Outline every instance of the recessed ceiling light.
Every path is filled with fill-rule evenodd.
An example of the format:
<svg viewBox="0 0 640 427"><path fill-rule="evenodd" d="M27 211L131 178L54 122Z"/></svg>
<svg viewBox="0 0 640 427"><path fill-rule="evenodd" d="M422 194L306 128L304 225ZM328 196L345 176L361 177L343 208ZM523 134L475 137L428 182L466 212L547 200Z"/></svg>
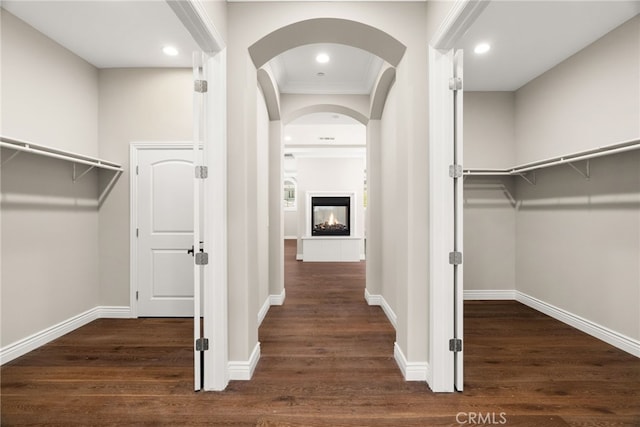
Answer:
<svg viewBox="0 0 640 427"><path fill-rule="evenodd" d="M475 46L474 51L477 54L482 54L486 53L490 50L491 46L487 43L479 43L479 44Z"/></svg>
<svg viewBox="0 0 640 427"><path fill-rule="evenodd" d="M165 55L170 56L177 56L179 52L178 51L175 47L171 46L164 46L162 50Z"/></svg>
<svg viewBox="0 0 640 427"><path fill-rule="evenodd" d="M316 57L316 61L319 63L328 63L330 60L330 58L328 54L324 53L319 53Z"/></svg>

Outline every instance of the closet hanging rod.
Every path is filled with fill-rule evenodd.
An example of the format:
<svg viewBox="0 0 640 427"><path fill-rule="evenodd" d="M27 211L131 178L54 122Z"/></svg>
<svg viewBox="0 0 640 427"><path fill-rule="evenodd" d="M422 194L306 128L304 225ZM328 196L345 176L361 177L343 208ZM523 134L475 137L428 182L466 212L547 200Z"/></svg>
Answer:
<svg viewBox="0 0 640 427"><path fill-rule="evenodd" d="M640 149L640 140L636 139L608 146L583 151L539 161L524 164L507 169L475 169L471 168L463 170L465 175L484 175L488 176L507 175L518 175L527 172L549 167L611 155L634 150Z"/></svg>
<svg viewBox="0 0 640 427"><path fill-rule="evenodd" d="M82 164L108 170L117 171L123 171L122 167L116 163L100 159L74 153L24 141L6 137L0 135L0 147L39 155L52 158L64 160L78 164Z"/></svg>

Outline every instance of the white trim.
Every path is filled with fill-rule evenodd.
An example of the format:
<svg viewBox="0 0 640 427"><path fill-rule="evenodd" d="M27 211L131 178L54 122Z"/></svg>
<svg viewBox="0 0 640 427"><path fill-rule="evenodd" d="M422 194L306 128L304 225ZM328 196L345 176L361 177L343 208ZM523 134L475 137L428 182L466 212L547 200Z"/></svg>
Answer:
<svg viewBox="0 0 640 427"><path fill-rule="evenodd" d="M490 0L457 0L445 18L436 32L432 37L430 44L437 49L453 49L456 43L472 25L485 8L489 5Z"/></svg>
<svg viewBox="0 0 640 427"><path fill-rule="evenodd" d="M296 239L296 241L298 237L295 235L291 235L289 236L284 236L284 239L287 240L292 240Z"/></svg>
<svg viewBox="0 0 640 427"><path fill-rule="evenodd" d="M464 300L516 300L517 290L464 290Z"/></svg>
<svg viewBox="0 0 640 427"><path fill-rule="evenodd" d="M303 254L298 254L297 252L296 256L296 260L299 261L303 261Z"/></svg>
<svg viewBox="0 0 640 427"><path fill-rule="evenodd" d="M126 319L131 318L131 308L127 306L97 306L98 314L98 318L119 319Z"/></svg>
<svg viewBox="0 0 640 427"><path fill-rule="evenodd" d="M270 304L270 305L274 306L279 305L283 305L286 298L286 291L284 288L280 294L273 294L269 296Z"/></svg>
<svg viewBox="0 0 640 427"><path fill-rule="evenodd" d="M258 313L258 325L261 325L269 310L270 306L279 305L283 305L286 295L284 288L280 294L273 294L268 296L262 306Z"/></svg>
<svg viewBox="0 0 640 427"><path fill-rule="evenodd" d="M429 46L429 207L429 336L429 361L431 368L427 382L434 392L454 392L454 360L447 344L454 335L453 267L449 264L448 253L453 250L454 205L453 188L448 168L453 162L453 130L454 126L453 107L453 99L449 86L449 80L453 75L453 51L441 52Z"/></svg>
<svg viewBox="0 0 640 427"><path fill-rule="evenodd" d="M258 326L260 326L269 310L271 304L270 303L270 296L268 296L265 300L257 315L258 322Z"/></svg>
<svg viewBox="0 0 640 427"><path fill-rule="evenodd" d="M397 330L397 316L391 307L382 295L378 295L370 294L368 290L365 287L365 299L369 305L374 306L380 306L393 327Z"/></svg>
<svg viewBox="0 0 640 427"><path fill-rule="evenodd" d="M258 362L260 358L260 343L258 342L254 348L253 352L250 356L249 360L245 361L229 361L228 365L229 380L250 380L254 372Z"/></svg>
<svg viewBox="0 0 640 427"><path fill-rule="evenodd" d="M429 367L429 363L425 361L423 362L409 362L402 351L397 342L394 342L394 358L402 373L406 381L426 381L428 376Z"/></svg>
<svg viewBox="0 0 640 427"><path fill-rule="evenodd" d="M59 323L8 345L0 349L0 365L3 365L40 347L95 320L102 318L126 318L130 317L130 307L118 307L98 306L65 320Z"/></svg>
<svg viewBox="0 0 640 427"><path fill-rule="evenodd" d="M640 340L638 340L612 330L599 324L572 313L519 291L516 291L516 300L521 303L543 313L592 336L601 340L617 348L640 358Z"/></svg>

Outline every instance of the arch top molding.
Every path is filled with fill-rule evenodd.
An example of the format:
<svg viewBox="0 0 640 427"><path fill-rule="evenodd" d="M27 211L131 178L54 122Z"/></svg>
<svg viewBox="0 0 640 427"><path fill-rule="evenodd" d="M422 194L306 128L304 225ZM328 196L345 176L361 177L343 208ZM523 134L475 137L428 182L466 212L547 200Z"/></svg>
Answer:
<svg viewBox="0 0 640 427"><path fill-rule="evenodd" d="M366 126L369 120L366 116L351 108L342 105L330 104L316 104L308 106L296 110L284 117L284 123L287 124L298 118L309 114L318 113L339 113L350 117L356 120Z"/></svg>
<svg viewBox="0 0 640 427"><path fill-rule="evenodd" d="M347 45L362 49L376 55L395 67L401 60L407 47L387 33L374 27L356 21L334 18L317 18L297 22L278 29L265 36L249 47L249 53L256 68L260 68L271 59L288 50L303 45L318 43L333 43Z"/></svg>

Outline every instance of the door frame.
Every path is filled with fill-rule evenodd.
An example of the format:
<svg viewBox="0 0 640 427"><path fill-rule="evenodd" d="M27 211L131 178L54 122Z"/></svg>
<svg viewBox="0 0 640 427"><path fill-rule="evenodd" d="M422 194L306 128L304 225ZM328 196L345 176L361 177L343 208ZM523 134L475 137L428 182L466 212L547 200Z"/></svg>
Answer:
<svg viewBox="0 0 640 427"><path fill-rule="evenodd" d="M130 206L130 310L132 318L138 318L139 314L138 305L138 301L136 298L136 293L138 289L138 275L139 269L137 253L138 253L138 240L136 234L139 216L137 203L138 197L138 185L137 174L135 168L138 164L139 152L143 150L163 150L176 149L193 150L193 141L161 142L144 142L136 141L130 143L130 151L129 162Z"/></svg>
<svg viewBox="0 0 640 427"><path fill-rule="evenodd" d="M453 76L454 66L454 51L455 45L489 3L489 1L457 0L429 43L429 160L430 164L429 197L430 214L429 229L429 263L430 267L429 290L429 364L427 383L434 392L455 392L455 366L449 346L449 339L453 338L456 312L454 308L453 283L453 275L451 266L448 261L448 253L453 250L453 226L454 222L453 201L454 193L449 174L449 167L453 158L453 129L454 119L453 98L448 87L449 78ZM462 273L463 265L459 265L459 290L458 295L462 295ZM464 238L461 229L458 236L459 242ZM463 156L461 146L459 155Z"/></svg>

